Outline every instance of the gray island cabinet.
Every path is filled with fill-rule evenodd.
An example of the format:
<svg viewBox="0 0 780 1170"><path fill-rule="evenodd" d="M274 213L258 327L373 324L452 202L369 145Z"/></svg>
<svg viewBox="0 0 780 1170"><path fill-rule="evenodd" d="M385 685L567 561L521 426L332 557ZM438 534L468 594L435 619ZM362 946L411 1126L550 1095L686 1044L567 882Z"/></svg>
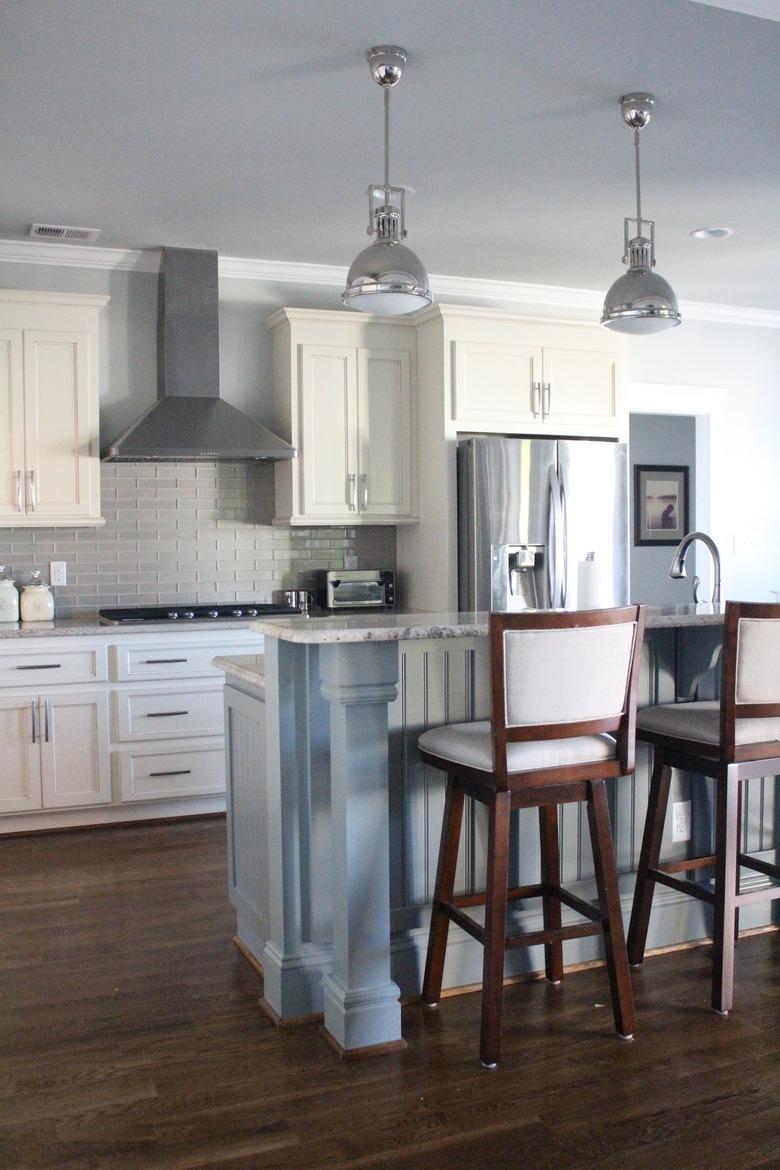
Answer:
<svg viewBox="0 0 780 1170"><path fill-rule="evenodd" d="M266 1012L281 1023L323 1015L326 1034L341 1052L402 1045L399 996L415 997L420 991L443 808L443 776L421 764L415 743L423 730L437 724L489 717L487 614L415 614L339 617L266 619L253 627L265 635L265 658L223 658L216 661L225 670L231 898L238 914L238 944L264 971ZM723 613L710 605L649 610L639 704L715 697ZM647 800L648 754L640 745L636 775L612 786L611 807L624 913L629 911ZM669 945L708 935L708 907L668 890L656 894L649 946ZM592 865L588 835L577 804L561 807L562 879L577 892L591 893ZM775 778L751 781L745 796L745 836L749 849L770 847L775 816ZM457 881L464 893L482 888L486 835L482 808L471 808L466 817ZM453 925L445 972L445 988L465 987L481 981L481 947ZM511 881L519 885L538 880L539 846L535 819L520 811L513 833ZM709 840L713 823L707 787L676 773L672 801L692 799L693 848ZM540 948L507 952L506 976L544 969ZM567 964L600 957L598 940L584 939L567 943ZM541 906L529 901L514 910L519 928L533 930L541 927ZM684 858L692 843L673 843L670 817L666 853ZM742 926L762 925L760 906Z"/></svg>

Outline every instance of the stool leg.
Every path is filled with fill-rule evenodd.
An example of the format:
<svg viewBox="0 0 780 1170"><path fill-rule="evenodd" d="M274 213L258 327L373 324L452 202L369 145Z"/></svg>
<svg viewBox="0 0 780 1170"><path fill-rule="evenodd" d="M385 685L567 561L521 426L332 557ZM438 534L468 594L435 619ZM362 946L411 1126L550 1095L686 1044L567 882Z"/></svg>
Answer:
<svg viewBox="0 0 780 1170"><path fill-rule="evenodd" d="M735 900L738 876L738 817L739 795L738 765L727 765L725 775L716 780L716 802L715 895L713 936L714 940L713 961L712 1007L721 1014L726 1014L732 1009L733 997L734 941L736 907Z"/></svg>
<svg viewBox="0 0 780 1170"><path fill-rule="evenodd" d="M738 784L737 825L737 845L738 853L742 848L742 835L741 831L742 827L743 811L743 786L741 782ZM738 906L734 915L734 939L736 944L739 940L739 922L740 914ZM735 893L738 894L740 887L740 868L738 863L736 869Z"/></svg>
<svg viewBox="0 0 780 1170"><path fill-rule="evenodd" d="M541 856L541 871L542 881L545 886L558 888L560 884L560 867L558 817L558 810L556 805L543 805L539 807ZM558 984L563 978L562 940L557 941L545 944L545 959L546 977L552 984ZM558 898L548 895L543 895L543 923L545 931L559 929L562 924L561 904Z"/></svg>
<svg viewBox="0 0 780 1170"><path fill-rule="evenodd" d="M647 870L658 867L665 818L671 779L671 767L666 763L661 749L657 748L650 787L647 812L636 882L628 936L628 958L631 965L640 965L643 961L655 883Z"/></svg>
<svg viewBox="0 0 780 1170"><path fill-rule="evenodd" d="M441 908L441 904L450 900L453 893L461 830L464 799L464 794L454 777L448 776L436 880L422 993L422 1002L428 1005L435 1005L440 999L449 923L449 918Z"/></svg>
<svg viewBox="0 0 780 1170"><path fill-rule="evenodd" d="M480 1057L484 1066L492 1068L497 1064L500 1051L505 945L511 793L507 792L496 792L489 806L489 820L484 949Z"/></svg>
<svg viewBox="0 0 780 1170"><path fill-rule="evenodd" d="M600 904L603 916L603 930L607 964L612 997L615 1025L618 1032L624 1039L633 1036L635 1029L633 996L624 935L605 781L590 781L589 788L588 812L596 878Z"/></svg>

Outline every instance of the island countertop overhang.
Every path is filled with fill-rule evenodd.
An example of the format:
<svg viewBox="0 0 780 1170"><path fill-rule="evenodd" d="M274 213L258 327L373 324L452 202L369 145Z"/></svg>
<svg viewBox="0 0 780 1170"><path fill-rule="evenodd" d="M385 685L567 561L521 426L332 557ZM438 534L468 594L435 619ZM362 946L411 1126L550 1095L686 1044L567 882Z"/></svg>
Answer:
<svg viewBox="0 0 780 1170"><path fill-rule="evenodd" d="M488 636L488 612L466 613L385 612L380 614L356 614L346 617L318 617L298 616L263 619L252 623L252 629L269 637L300 644L318 645ZM648 607L647 629L680 628L722 624L726 605L705 603L697 605L658 607Z"/></svg>

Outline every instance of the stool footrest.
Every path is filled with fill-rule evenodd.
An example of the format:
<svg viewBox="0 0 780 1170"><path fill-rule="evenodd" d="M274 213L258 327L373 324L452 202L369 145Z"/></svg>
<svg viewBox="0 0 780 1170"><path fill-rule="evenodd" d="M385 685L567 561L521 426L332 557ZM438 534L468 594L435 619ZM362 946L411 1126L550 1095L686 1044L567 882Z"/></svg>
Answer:
<svg viewBox="0 0 780 1170"><path fill-rule="evenodd" d="M780 867L765 861L750 854L738 853L737 858L738 864L746 868L749 868L780 881Z"/></svg>
<svg viewBox="0 0 780 1170"><path fill-rule="evenodd" d="M704 888L689 880L676 878L660 869L650 868L647 872L651 879L670 888L694 897L709 904L714 904L715 896L713 891Z"/></svg>
<svg viewBox="0 0 780 1170"><path fill-rule="evenodd" d="M508 935L505 940L505 949L517 949L522 947L602 934L602 928L600 924L585 922L548 930L544 930Z"/></svg>
<svg viewBox="0 0 780 1170"><path fill-rule="evenodd" d="M658 869L666 873L672 873L692 871L710 866L714 866L716 859L714 855L710 855L696 858L688 858L659 864Z"/></svg>

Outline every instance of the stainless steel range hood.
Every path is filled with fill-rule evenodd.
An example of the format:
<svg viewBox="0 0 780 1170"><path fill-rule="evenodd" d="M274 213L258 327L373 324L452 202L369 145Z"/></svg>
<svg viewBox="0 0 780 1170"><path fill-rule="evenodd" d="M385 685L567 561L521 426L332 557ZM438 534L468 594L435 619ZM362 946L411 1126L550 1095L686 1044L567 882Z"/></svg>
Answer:
<svg viewBox="0 0 780 1170"><path fill-rule="evenodd" d="M290 459L297 453L294 448L267 429L220 398L219 373L218 274L216 252L171 248L162 249L158 324L158 401L137 421L103 451L102 458L105 462L268 460Z"/></svg>

